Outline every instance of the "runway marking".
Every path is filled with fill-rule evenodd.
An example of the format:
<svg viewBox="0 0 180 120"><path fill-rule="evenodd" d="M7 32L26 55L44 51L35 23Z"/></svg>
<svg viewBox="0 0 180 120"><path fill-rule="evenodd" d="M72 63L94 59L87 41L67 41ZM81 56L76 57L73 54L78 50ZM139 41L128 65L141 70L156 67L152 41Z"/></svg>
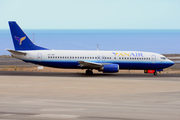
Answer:
<svg viewBox="0 0 180 120"><path fill-rule="evenodd" d="M75 118L79 118L81 116L77 115L70 115L56 114L40 114L38 115L33 115L36 117L42 117L55 118L65 118L63 119L67 118L66 119L72 118L70 119Z"/></svg>
<svg viewBox="0 0 180 120"><path fill-rule="evenodd" d="M60 111L82 111L87 110L83 108L79 108L75 109L74 108L68 109L59 109L53 108L51 109L41 109L41 111L52 112L53 111L57 111L55 112Z"/></svg>

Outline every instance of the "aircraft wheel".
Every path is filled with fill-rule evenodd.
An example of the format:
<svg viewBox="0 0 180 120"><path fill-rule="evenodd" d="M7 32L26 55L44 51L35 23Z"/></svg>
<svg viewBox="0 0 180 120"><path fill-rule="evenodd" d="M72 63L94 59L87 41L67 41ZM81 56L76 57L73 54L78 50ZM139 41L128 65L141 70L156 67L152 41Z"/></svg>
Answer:
<svg viewBox="0 0 180 120"><path fill-rule="evenodd" d="M86 74L89 74L89 70L86 70Z"/></svg>
<svg viewBox="0 0 180 120"><path fill-rule="evenodd" d="M157 72L154 72L154 75L157 76Z"/></svg>
<svg viewBox="0 0 180 120"><path fill-rule="evenodd" d="M88 75L92 75L93 73L93 71L91 70L86 70L86 74Z"/></svg>
<svg viewBox="0 0 180 120"><path fill-rule="evenodd" d="M93 73L93 71L91 69L89 72L89 75L92 75Z"/></svg>

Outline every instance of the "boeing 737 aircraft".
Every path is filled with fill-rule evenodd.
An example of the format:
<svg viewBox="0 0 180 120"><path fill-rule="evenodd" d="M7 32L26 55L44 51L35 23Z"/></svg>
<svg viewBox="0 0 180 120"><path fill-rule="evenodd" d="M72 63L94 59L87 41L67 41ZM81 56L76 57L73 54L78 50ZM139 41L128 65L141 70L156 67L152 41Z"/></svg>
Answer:
<svg viewBox="0 0 180 120"><path fill-rule="evenodd" d="M154 75L157 75L157 71L161 71L165 68L172 66L175 63L168 59L164 56L160 54L148 52L132 51L98 51L76 50L50 50L50 49L35 45L16 23L15 21L9 21L9 24L13 42L15 50L6 50L12 53L11 54L11 55L16 58L20 59L26 62L30 62L36 64L44 66L59 68L74 69L87 69L85 74L93 74L92 70L95 69L101 71L105 73L114 73L119 71L119 69L127 69L129 70L134 69L141 70L145 70L145 73L154 73Z"/></svg>

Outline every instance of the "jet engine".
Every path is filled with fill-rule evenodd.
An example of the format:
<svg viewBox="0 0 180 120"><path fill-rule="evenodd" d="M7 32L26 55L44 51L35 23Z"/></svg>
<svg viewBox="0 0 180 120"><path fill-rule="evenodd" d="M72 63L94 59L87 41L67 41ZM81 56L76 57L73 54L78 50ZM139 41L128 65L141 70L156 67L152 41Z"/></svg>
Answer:
<svg viewBox="0 0 180 120"><path fill-rule="evenodd" d="M119 70L119 65L117 64L109 64L105 65L99 70L102 71L105 73L109 73L118 72Z"/></svg>

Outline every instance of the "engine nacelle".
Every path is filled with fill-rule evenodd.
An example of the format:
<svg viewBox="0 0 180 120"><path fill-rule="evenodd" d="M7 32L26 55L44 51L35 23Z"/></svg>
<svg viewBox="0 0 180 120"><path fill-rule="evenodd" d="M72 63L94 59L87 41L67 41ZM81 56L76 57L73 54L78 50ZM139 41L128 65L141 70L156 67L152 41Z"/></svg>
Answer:
<svg viewBox="0 0 180 120"><path fill-rule="evenodd" d="M119 70L119 65L117 64L106 64L108 65L104 65L103 68L103 72L105 73L109 73L118 72Z"/></svg>

